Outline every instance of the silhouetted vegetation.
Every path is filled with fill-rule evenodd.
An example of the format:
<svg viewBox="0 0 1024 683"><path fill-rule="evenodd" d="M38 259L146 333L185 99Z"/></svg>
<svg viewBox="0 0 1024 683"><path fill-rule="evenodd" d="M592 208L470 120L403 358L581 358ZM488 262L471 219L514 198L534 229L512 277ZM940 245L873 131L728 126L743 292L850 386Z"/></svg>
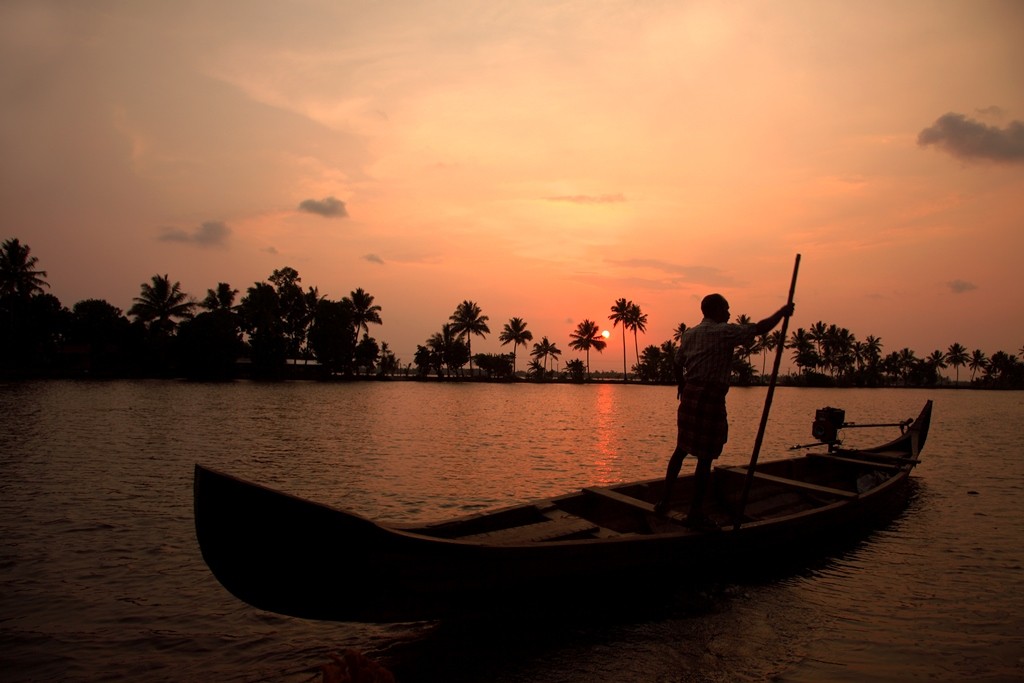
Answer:
<svg viewBox="0 0 1024 683"><path fill-rule="evenodd" d="M490 331L487 325L488 316L483 315L479 306L474 302L466 300L459 304L449 319L451 323L451 330L459 340L466 344L470 367L470 374L472 375L472 364L473 358L471 346L472 336L479 336L484 339Z"/></svg>
<svg viewBox="0 0 1024 683"><path fill-rule="evenodd" d="M557 372L548 369L549 360L554 364L557 362L562 352L558 349L557 345L549 341L548 336L543 336L540 342L534 344L531 353L533 359L530 364L530 376L536 379L553 379Z"/></svg>
<svg viewBox="0 0 1024 683"><path fill-rule="evenodd" d="M236 305L237 290L222 281L200 301L193 300L170 275L155 275L141 286L127 314L105 301L92 299L81 300L68 310L53 296L45 292L47 273L37 267L38 259L15 238L0 246L0 321L0 375L10 378L68 376L113 377L180 377L199 380L224 380L243 375L272 380L289 375L288 368L306 364L317 376L352 376L398 371L399 363L392 352L369 336L369 325L383 322L371 295L359 288L337 302L320 296L315 288L302 289L300 273L289 267L274 271L265 282L254 283Z"/></svg>
<svg viewBox="0 0 1024 683"><path fill-rule="evenodd" d="M590 371L590 367L589 363L591 347L601 353L608 344L601 335L598 327L596 323L588 319L584 319L570 335L569 348L586 353L586 371L589 377Z"/></svg>
<svg viewBox="0 0 1024 683"><path fill-rule="evenodd" d="M625 334L627 329L633 331L635 353L639 363L640 354L638 344L638 332L646 332L647 315L643 314L639 305L620 297L611 308L611 315L607 318L613 321L613 326L618 326L621 322L623 334L623 380L628 382L628 374L626 370L626 351Z"/></svg>
<svg viewBox="0 0 1024 683"><path fill-rule="evenodd" d="M513 345L511 354L471 353L472 336L484 338L491 332L480 306L469 299L459 304L442 328L417 347L413 362L404 366L386 344L370 336L370 325L384 324L374 297L359 287L336 302L320 295L315 287L302 288L300 274L289 266L275 271L263 282L253 283L236 304L240 291L221 281L198 302L165 273L142 283L127 314L104 300L84 299L67 309L48 290L47 276L28 246L10 238L0 245L0 376L8 378L55 377L179 377L200 380L227 380L244 375L267 380L296 375L324 378L386 377L414 372L415 377L509 379L520 377L538 381L576 381L619 378L618 372L590 373L590 349L602 351L607 344L595 322L586 318L569 334L568 347L586 356L557 367L562 351L546 335L532 345L526 370L516 369L517 350L535 339L524 318L511 317L498 337L502 346ZM1024 364L1018 356L999 350L990 356L956 343L920 358L909 347L885 353L881 339L870 335L861 342L848 329L820 321L807 328L796 328L785 341L778 331L759 337L753 345L735 350L732 379L738 385L762 383L770 356L782 345L796 369L780 381L800 386L933 386L951 383L940 371L952 368L956 385L964 368L970 386L985 388L1024 388ZM647 317L636 303L620 297L612 304L609 320L623 329L623 379L658 384L676 384L675 355L686 323L680 323L669 341L639 349L638 334L646 332ZM633 332L635 362L627 372L626 330Z"/></svg>
<svg viewBox="0 0 1024 683"><path fill-rule="evenodd" d="M513 343L512 360L512 372L515 373L516 369L516 351L518 346L522 345L525 347L527 343L533 340L533 334L527 328L527 324L522 318L514 317L505 324L502 333L498 336L502 346Z"/></svg>
<svg viewBox="0 0 1024 683"><path fill-rule="evenodd" d="M1024 363L1015 356L1001 351L989 358L979 349L968 355L962 344L954 343L946 351L936 350L923 359L908 348L883 354L882 339L871 336L860 342L849 330L818 321L810 329L798 328L783 342L779 330L759 337L753 345L736 349L733 361L732 382L738 386L762 382L768 356L783 343L797 371L779 380L788 385L827 387L935 386L950 383L939 371L951 367L956 371L955 383L959 385L959 368L966 366L971 369L970 384L980 388L1024 388ZM672 383L675 370L672 362L678 349L677 342L686 326L682 324L675 338L657 346L646 346L639 362L632 370L644 381ZM760 372L750 361L758 355L761 361ZM749 322L747 316L739 316L738 322Z"/></svg>

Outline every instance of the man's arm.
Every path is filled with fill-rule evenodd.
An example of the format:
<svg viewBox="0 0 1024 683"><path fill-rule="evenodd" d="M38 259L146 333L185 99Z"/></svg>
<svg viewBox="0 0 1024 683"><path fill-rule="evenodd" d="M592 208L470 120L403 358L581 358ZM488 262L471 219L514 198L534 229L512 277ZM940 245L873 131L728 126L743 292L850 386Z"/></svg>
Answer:
<svg viewBox="0 0 1024 683"><path fill-rule="evenodd" d="M768 333L778 325L784 317L792 316L794 309L794 304L791 303L784 306L770 316L756 323L755 330L758 335L763 335Z"/></svg>

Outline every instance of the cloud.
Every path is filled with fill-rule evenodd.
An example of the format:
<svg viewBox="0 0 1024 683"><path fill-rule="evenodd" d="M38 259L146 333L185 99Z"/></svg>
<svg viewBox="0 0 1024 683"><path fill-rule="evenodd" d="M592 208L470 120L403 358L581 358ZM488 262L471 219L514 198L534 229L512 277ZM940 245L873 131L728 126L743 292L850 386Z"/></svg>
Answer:
<svg viewBox="0 0 1024 683"><path fill-rule="evenodd" d="M983 116L987 116L997 118L1001 118L1006 113L1004 109L996 105L992 105L990 106L976 109L977 113Z"/></svg>
<svg viewBox="0 0 1024 683"><path fill-rule="evenodd" d="M302 201L299 205L299 210L329 218L344 217L348 216L346 206L344 202L332 196L330 196L321 200L309 199Z"/></svg>
<svg viewBox="0 0 1024 683"><path fill-rule="evenodd" d="M644 268L663 272L672 276L676 282L689 282L702 284L710 286L737 286L741 284L727 272L715 267L703 266L691 266L676 264L655 259L628 259L624 260L608 260L610 264L624 267L637 268Z"/></svg>
<svg viewBox="0 0 1024 683"><path fill-rule="evenodd" d="M230 228L222 221L206 221L194 230L190 231L178 228L164 228L158 239L162 241L178 242L192 244L200 246L223 246L231 232Z"/></svg>
<svg viewBox="0 0 1024 683"><path fill-rule="evenodd" d="M962 294L977 289L977 286L973 283L958 279L946 283L953 294Z"/></svg>
<svg viewBox="0 0 1024 683"><path fill-rule="evenodd" d="M597 204L618 203L625 202L624 194L618 193L616 194L592 195L565 195L544 197L545 201L558 202L562 202L582 204Z"/></svg>
<svg viewBox="0 0 1024 683"><path fill-rule="evenodd" d="M987 160L1012 163L1024 163L1024 123L1017 121L1011 121L1006 128L991 126L967 117L961 114L948 113L937 119L932 126L921 131L918 136L919 146L935 145L943 149L955 157L967 160Z"/></svg>
<svg viewBox="0 0 1024 683"><path fill-rule="evenodd" d="M379 256L375 254L367 254L362 257L368 262L382 265L386 262Z"/></svg>

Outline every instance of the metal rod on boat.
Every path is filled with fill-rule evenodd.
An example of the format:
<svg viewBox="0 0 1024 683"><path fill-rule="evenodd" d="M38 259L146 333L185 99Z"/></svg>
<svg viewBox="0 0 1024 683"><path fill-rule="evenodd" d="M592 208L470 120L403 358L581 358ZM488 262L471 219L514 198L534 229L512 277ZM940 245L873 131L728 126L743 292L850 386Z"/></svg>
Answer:
<svg viewBox="0 0 1024 683"><path fill-rule="evenodd" d="M902 429L912 424L913 419L908 419L908 420L892 423L875 423L871 424L847 423L843 423L840 428L842 429L853 428L869 428L892 427L899 427Z"/></svg>
<svg viewBox="0 0 1024 683"><path fill-rule="evenodd" d="M756 439L746 476L739 506L734 519L734 531L740 528L755 472L756 465L766 428L768 418L785 345L789 316L787 316L782 320L781 339L774 363ZM801 257L799 253L796 255L788 297L787 306L793 303L797 278Z"/></svg>

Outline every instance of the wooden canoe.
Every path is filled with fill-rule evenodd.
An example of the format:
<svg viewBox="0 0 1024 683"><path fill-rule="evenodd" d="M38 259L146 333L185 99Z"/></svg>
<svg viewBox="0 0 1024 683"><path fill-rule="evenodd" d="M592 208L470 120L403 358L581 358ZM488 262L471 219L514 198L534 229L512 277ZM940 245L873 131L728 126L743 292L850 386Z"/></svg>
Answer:
<svg viewBox="0 0 1024 683"><path fill-rule="evenodd" d="M918 461L929 430L932 404L929 400L917 418L901 424L901 436L877 447L853 450L830 444L827 451L758 463L740 524L733 524L747 473L746 466L716 466L705 505L720 529L693 530L682 523L692 489L692 474L678 479L669 518L653 515L653 504L663 491L661 478L601 487L588 487L565 495L433 523L387 524L274 490L196 464L194 483L195 528L203 557L214 575L231 594L256 608L302 618L344 621L385 622L430 619L503 605L551 604L574 595L600 601L668 581L679 581L804 550L842 534L863 532L895 516L906 504L909 474Z"/></svg>

